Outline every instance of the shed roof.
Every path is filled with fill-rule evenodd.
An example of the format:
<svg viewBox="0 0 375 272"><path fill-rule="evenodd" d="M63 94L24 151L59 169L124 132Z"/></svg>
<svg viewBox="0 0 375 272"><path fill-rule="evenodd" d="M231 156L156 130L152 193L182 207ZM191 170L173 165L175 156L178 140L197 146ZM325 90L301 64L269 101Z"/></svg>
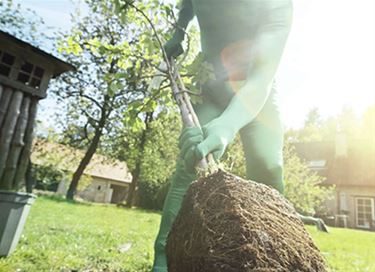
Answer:
<svg viewBox="0 0 375 272"><path fill-rule="evenodd" d="M53 165L59 169L70 171L75 171L81 158L85 155L83 150L75 149L66 145L50 142L38 139L34 141L33 148L31 155L31 160L34 164L41 165ZM84 172L84 174L94 177L98 177L103 179L126 183L131 183L132 177L125 162L108 158L102 155L94 154L94 155Z"/></svg>
<svg viewBox="0 0 375 272"><path fill-rule="evenodd" d="M74 66L42 50L37 47L34 46L29 43L22 40L8 33L1 30L0 31L0 40L2 39L6 39L14 43L22 48L26 50L29 50L46 58L52 61L55 65L55 69L53 72L53 77L56 77L64 72L69 71L75 71L76 69Z"/></svg>

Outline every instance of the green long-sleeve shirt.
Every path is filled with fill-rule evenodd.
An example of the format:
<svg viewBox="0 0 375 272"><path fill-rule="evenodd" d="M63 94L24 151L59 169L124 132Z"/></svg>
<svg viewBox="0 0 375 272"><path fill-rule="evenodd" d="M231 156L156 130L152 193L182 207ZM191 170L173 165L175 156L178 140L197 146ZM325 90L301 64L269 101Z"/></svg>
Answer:
<svg viewBox="0 0 375 272"><path fill-rule="evenodd" d="M269 94L269 89L281 57L290 28L292 8L291 0L182 0L178 24L183 30L196 15L200 27L202 51L206 57L214 66L217 79L233 81L244 80L242 87L234 91L238 94L233 98L220 118L228 122L234 117L238 119L235 125L237 131L252 120L259 112L263 106ZM183 31L179 30L175 33L183 38ZM244 110L251 114L243 115Z"/></svg>
<svg viewBox="0 0 375 272"><path fill-rule="evenodd" d="M288 28L291 19L284 15L290 14L291 5L290 0L182 0L179 18L179 24L184 30L196 14L200 26L201 38L202 52L206 55L208 60L212 61L219 70L220 67L222 50L227 47L235 43L242 42L241 51L236 53L241 54L240 58L246 55L251 55L251 46L258 32L267 27L282 27L282 23ZM243 45L245 40L248 45ZM284 17L281 21L278 17Z"/></svg>

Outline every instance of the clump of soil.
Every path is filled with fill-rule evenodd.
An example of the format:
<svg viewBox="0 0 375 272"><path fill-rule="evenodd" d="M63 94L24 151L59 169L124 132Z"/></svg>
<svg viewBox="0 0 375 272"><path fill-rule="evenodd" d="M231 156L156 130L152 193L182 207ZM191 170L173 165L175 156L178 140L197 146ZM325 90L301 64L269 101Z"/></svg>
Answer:
<svg viewBox="0 0 375 272"><path fill-rule="evenodd" d="M214 174L193 183L186 194L180 211L170 232L166 247L169 272L220 272L267 271L326 271L323 259L293 207L281 194L265 185L251 181L247 181L223 171Z"/></svg>

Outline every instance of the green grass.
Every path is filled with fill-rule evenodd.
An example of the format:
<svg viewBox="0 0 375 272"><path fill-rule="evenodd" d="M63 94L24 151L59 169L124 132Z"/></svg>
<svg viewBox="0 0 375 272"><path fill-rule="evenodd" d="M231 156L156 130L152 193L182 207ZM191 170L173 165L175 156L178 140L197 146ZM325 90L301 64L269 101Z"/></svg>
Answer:
<svg viewBox="0 0 375 272"><path fill-rule="evenodd" d="M161 214L137 209L129 209L119 208L112 205L79 204L43 197L39 197L33 206L20 242L16 250L10 257L0 259L0 271L84 271L150 271L153 254L153 241L156 235ZM354 230L330 228L330 234L317 232L314 227L307 227L316 243L323 253L332 271L341 271L345 272L358 271L375 271L375 260L374 256L375 240L375 233ZM127 243L132 243L131 249L123 253L119 252L119 246Z"/></svg>
<svg viewBox="0 0 375 272"><path fill-rule="evenodd" d="M0 259L0 271L69 271L73 270L84 271L150 271L153 255L153 240L156 235L160 218L160 214L137 209L126 209L109 205L81 204L58 201L40 196L32 208L21 239L16 251L9 257ZM130 242L133 246L126 252L122 253L118 251L119 246Z"/></svg>
<svg viewBox="0 0 375 272"><path fill-rule="evenodd" d="M369 272L375 271L375 232L370 232L357 230L337 228L330 228L330 233L326 234L327 233L318 232L315 228L308 226L308 230L312 236L314 241L325 257L332 271L355 272Z"/></svg>

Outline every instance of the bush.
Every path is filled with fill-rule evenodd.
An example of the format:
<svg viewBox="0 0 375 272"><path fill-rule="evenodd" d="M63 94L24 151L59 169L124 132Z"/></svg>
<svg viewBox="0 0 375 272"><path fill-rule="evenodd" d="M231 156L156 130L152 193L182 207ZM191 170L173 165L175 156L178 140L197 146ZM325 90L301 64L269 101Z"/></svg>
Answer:
<svg viewBox="0 0 375 272"><path fill-rule="evenodd" d="M332 197L334 186L323 186L321 185L325 178L320 176L316 172L309 169L305 161L298 157L292 145L286 141L285 141L283 153L284 161L284 179L285 185L284 196L293 204L297 211L303 214L313 215L319 212L321 215L324 202ZM242 145L239 137L237 137L233 143L229 147L222 159L222 163L226 170L241 177L246 178L245 157L242 149Z"/></svg>
<svg viewBox="0 0 375 272"><path fill-rule="evenodd" d="M293 146L287 143L284 145L284 171L285 189L284 194L287 199L292 202L296 210L300 213L310 215L315 215L317 212L322 210L322 206L324 202L332 197L334 189L334 186L322 186L322 182L326 179L323 177L318 175L317 172L310 170L305 162L297 156Z"/></svg>
<svg viewBox="0 0 375 272"><path fill-rule="evenodd" d="M143 181L139 183L138 190L139 201L138 206L145 209L160 210L162 210L164 201L165 198L169 188L169 182L151 181Z"/></svg>
<svg viewBox="0 0 375 272"><path fill-rule="evenodd" d="M40 165L32 164L31 176L34 184L35 185L35 189L49 191L56 191L58 187L59 182L64 178L66 174L64 171L57 169L54 167L50 165Z"/></svg>

